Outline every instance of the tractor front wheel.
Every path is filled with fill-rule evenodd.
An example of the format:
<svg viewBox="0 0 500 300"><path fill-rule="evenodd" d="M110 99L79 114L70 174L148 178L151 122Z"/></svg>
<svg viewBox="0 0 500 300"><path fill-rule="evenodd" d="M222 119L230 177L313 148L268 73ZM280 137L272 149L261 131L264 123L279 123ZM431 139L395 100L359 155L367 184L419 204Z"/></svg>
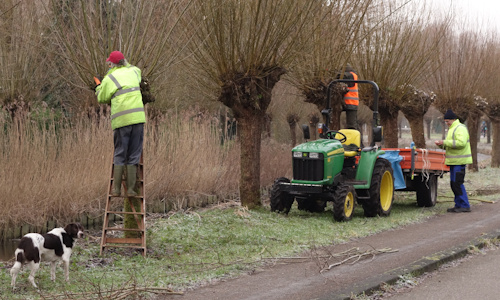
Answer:
<svg viewBox="0 0 500 300"><path fill-rule="evenodd" d="M353 215L356 201L356 195L354 187L352 185L341 184L337 188L334 194L333 207L333 215L335 220L339 222L343 221L347 221L351 219Z"/></svg>
<svg viewBox="0 0 500 300"><path fill-rule="evenodd" d="M383 216L389 216L392 208L394 193L394 185L393 172L391 164L388 160L382 158L378 158L375 163L369 191L371 198L363 202L364 213L366 217L374 217L378 215Z"/></svg>
<svg viewBox="0 0 500 300"><path fill-rule="evenodd" d="M285 177L281 177L276 179L271 189L270 196L270 201L271 211L283 212L286 214L288 214L292 206L294 199L294 197L286 192L282 191L280 188L280 183L290 183L289 179Z"/></svg>

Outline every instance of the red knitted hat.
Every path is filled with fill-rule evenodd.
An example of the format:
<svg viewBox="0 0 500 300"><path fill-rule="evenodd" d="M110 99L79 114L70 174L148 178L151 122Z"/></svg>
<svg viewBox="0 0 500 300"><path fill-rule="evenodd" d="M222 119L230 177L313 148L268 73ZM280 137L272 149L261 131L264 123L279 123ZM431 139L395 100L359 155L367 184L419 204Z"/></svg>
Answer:
<svg viewBox="0 0 500 300"><path fill-rule="evenodd" d="M115 64L118 64L121 60L125 59L123 54L119 51L115 51L111 52L109 57L107 58L106 62L111 62Z"/></svg>

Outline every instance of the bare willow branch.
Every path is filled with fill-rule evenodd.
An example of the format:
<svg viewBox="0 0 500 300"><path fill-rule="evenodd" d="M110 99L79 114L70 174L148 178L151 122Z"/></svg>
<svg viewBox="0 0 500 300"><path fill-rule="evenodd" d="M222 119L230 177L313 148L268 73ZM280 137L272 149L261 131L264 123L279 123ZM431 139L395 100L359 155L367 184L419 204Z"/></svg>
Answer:
<svg viewBox="0 0 500 300"><path fill-rule="evenodd" d="M379 108L382 124L386 128L397 129L397 118L402 99L406 93L413 92L409 85L419 86L423 84L425 78L429 76L435 68L440 42L449 26L449 18L439 19L434 16L432 10L417 3L406 1L380 1L378 6L369 12L367 20L362 29L362 39L354 55L358 60L352 63L359 71L361 78L376 81L380 88ZM385 131L385 147L398 147L397 130ZM370 93L362 88L362 96L371 105L369 97Z"/></svg>
<svg viewBox="0 0 500 300"><path fill-rule="evenodd" d="M353 264L366 257L372 256L370 257L374 258L377 255L381 254L398 252L398 250L396 249L387 248L384 248L380 249L373 249L362 252L356 253L346 258L341 261L330 264L325 268L320 270L320 273L330 270L335 267L348 263Z"/></svg>
<svg viewBox="0 0 500 300"><path fill-rule="evenodd" d="M191 0L171 1L84 1L70 1L50 0L49 5L45 5L45 11L53 17L55 21L52 27L52 42L57 48L53 52L60 56L62 60L68 63L68 68L79 76L80 87L88 85L91 77L97 74L105 75L106 67L104 60L112 50L121 50L130 62L137 65L143 69L143 75L154 81L180 59L184 54L182 46L187 38L185 31L178 27L180 20L191 4Z"/></svg>
<svg viewBox="0 0 500 300"><path fill-rule="evenodd" d="M41 50L44 44L44 27L48 20L47 16L40 10L41 2L31 3L23 1L6 0L0 2L0 10L2 13L0 20L0 104L5 104L15 102L34 102L34 100L39 100L46 96L51 87L51 83L46 80L47 75L51 76L54 72L46 67L47 58Z"/></svg>

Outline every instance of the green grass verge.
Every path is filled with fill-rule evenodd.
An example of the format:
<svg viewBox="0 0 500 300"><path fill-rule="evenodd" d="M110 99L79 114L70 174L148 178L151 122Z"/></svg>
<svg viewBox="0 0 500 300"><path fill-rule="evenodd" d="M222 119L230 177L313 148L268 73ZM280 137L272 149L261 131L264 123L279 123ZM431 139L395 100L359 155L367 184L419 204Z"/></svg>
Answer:
<svg viewBox="0 0 500 300"><path fill-rule="evenodd" d="M234 277L263 267L277 258L288 257L302 253L316 247L341 243L387 230L422 221L434 215L443 213L453 205L447 175L439 181L439 202L434 208L417 208L414 193L396 192L391 215L385 218L365 218L361 207L356 207L353 219L348 222L338 223L333 220L330 205L324 213L311 213L300 211L294 206L288 216L270 212L268 207L249 211L238 206L224 205L210 209L178 212L167 215L152 216L147 221L148 257L144 258L134 251L109 249L103 258L99 256L99 238L88 238L78 242L73 253L70 270L70 283L63 282L63 270L58 266L56 283L51 283L49 265L43 264L37 275L36 280L40 288L37 292L27 281L28 273L25 267L18 277L16 291L11 292L9 269L14 261L0 263L0 299L38 299L42 298L59 299L80 299L117 298L135 290L147 297L152 292L163 292L157 288L166 288L176 291L183 291L214 281ZM468 173L466 186L469 190L489 187L486 178L498 178L499 171L487 168L478 173ZM497 195L481 196L472 194L471 198L493 199ZM95 231L93 235L98 237L101 232Z"/></svg>

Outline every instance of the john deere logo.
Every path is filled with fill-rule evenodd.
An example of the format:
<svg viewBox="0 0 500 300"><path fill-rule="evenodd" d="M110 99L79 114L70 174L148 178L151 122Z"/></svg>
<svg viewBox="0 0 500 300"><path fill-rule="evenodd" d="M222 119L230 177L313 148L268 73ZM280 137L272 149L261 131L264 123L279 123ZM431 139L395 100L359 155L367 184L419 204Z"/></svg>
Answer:
<svg viewBox="0 0 500 300"><path fill-rule="evenodd" d="M307 153L303 153L303 157L307 157L308 156Z"/></svg>

